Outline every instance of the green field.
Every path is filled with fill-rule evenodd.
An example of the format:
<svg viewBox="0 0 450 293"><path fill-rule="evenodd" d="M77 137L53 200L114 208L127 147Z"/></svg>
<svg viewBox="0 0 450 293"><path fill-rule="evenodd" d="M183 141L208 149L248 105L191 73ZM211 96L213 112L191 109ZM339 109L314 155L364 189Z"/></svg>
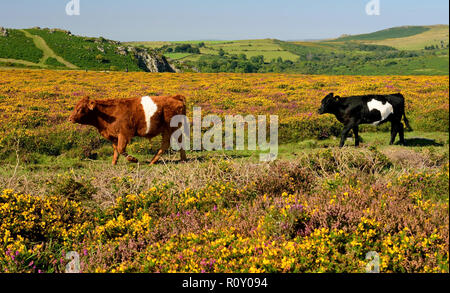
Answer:
<svg viewBox="0 0 450 293"><path fill-rule="evenodd" d="M164 46L175 46L178 44L188 44L197 45L200 43L204 43L206 47L200 48L201 55L218 55L220 49L224 50L227 54L245 54L248 58L261 55L264 57L264 61L269 62L273 59L276 59L280 57L284 60L288 60L295 61L298 57L298 56L281 48L276 40L270 39L258 39L254 40L221 41L186 41L164 42L133 42L128 44L145 46L149 48L156 48ZM176 55L169 53L165 53L165 56L174 60L181 59L185 59L185 55ZM186 58L188 60L198 60L201 56L198 54L191 54L190 58Z"/></svg>
<svg viewBox="0 0 450 293"><path fill-rule="evenodd" d="M165 57L170 59L173 60L185 59L185 58L194 55L190 53L167 53L166 52Z"/></svg>
<svg viewBox="0 0 450 293"><path fill-rule="evenodd" d="M294 61L298 59L298 56L290 52L283 50L275 40L269 39L265 39L261 40L244 40L231 42L221 43L208 44L207 48L211 50L204 52L208 54L216 54L221 49L230 54L245 54L249 58L260 55L264 56L264 61L269 62L273 59L279 58L280 57L284 60L289 60Z"/></svg>
<svg viewBox="0 0 450 293"><path fill-rule="evenodd" d="M263 55L265 61L269 62L273 59L280 57L284 60L288 60L295 61L298 57L298 56L282 49L276 41L272 39L262 39L260 40L249 40L227 41L186 41L164 42L132 42L126 44L135 45L139 45L154 49L165 46L175 46L178 44L188 44L197 45L200 43L204 43L205 47L200 48L201 55L218 55L220 48L229 54L244 54L248 57ZM165 53L165 56L173 60L181 59L190 60L198 60L201 56L198 54L185 54ZM185 57L189 55L189 59Z"/></svg>
<svg viewBox="0 0 450 293"><path fill-rule="evenodd" d="M444 44L448 44L449 40L449 25L438 25L436 26L430 26L428 30L420 34L408 37L396 38L390 38L382 40L371 42L368 42L376 44L391 46L401 50L422 50L425 46L436 45L440 45L442 41Z"/></svg>

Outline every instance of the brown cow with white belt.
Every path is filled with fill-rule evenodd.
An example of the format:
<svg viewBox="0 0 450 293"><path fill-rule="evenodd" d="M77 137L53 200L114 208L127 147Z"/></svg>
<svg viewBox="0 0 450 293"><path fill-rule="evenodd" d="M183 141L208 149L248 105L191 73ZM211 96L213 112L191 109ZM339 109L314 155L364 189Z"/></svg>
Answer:
<svg viewBox="0 0 450 293"><path fill-rule="evenodd" d="M124 99L92 100L87 97L82 98L77 104L69 119L73 123L78 123L84 125L90 125L96 127L102 136L113 143L114 153L112 164L116 165L119 155L123 155L131 162L139 162L136 158L126 153L126 147L134 136L146 137L150 139L162 133L162 144L160 149L151 161L150 164L157 162L161 156L170 146L170 138L172 134L178 128L170 127L171 118L177 115L186 115L186 111L185 98L179 94L174 96L159 96ZM182 161L186 160L186 156L185 151L181 148L180 153Z"/></svg>

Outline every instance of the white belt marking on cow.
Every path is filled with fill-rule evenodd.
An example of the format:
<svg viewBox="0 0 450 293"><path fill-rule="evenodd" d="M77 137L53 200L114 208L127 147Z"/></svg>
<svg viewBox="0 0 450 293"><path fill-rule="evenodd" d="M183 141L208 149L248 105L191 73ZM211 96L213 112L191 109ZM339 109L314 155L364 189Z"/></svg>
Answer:
<svg viewBox="0 0 450 293"><path fill-rule="evenodd" d="M141 103L144 111L146 124L146 134L148 134L150 130L150 124L152 116L156 113L157 109L157 105L155 103L152 99L152 98L148 96L145 96L141 98Z"/></svg>
<svg viewBox="0 0 450 293"><path fill-rule="evenodd" d="M379 111L381 113L381 117L382 117L380 121L373 122L373 125L377 125L381 123L383 121L387 119L389 115L393 113L393 108L391 104L387 102L384 105L381 101L374 99L373 99L367 103L367 104L369 111L371 111L375 109Z"/></svg>

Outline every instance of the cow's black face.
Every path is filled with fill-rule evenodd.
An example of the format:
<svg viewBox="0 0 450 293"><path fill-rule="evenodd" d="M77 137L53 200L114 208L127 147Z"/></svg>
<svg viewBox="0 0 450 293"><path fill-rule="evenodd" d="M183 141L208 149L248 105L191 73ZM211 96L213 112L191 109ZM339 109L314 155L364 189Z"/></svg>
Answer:
<svg viewBox="0 0 450 293"><path fill-rule="evenodd" d="M319 114L332 113L334 112L335 108L335 104L338 99L338 96L334 97L334 95L333 93L329 93L323 100L322 99L321 106L318 111Z"/></svg>

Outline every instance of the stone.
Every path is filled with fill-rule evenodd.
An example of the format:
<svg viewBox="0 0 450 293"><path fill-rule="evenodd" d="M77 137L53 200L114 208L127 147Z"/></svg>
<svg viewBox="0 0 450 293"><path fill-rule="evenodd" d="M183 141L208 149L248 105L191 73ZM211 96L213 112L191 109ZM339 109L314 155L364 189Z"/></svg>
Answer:
<svg viewBox="0 0 450 293"><path fill-rule="evenodd" d="M128 52L126 48L122 46L118 46L120 47L117 47L116 52L120 55L125 56L129 53Z"/></svg>
<svg viewBox="0 0 450 293"><path fill-rule="evenodd" d="M138 66L142 69L147 72L178 72L177 68L176 68L168 62L166 58L162 55L157 54L147 49L143 48L132 47L128 47L128 51L134 55L138 62Z"/></svg>

